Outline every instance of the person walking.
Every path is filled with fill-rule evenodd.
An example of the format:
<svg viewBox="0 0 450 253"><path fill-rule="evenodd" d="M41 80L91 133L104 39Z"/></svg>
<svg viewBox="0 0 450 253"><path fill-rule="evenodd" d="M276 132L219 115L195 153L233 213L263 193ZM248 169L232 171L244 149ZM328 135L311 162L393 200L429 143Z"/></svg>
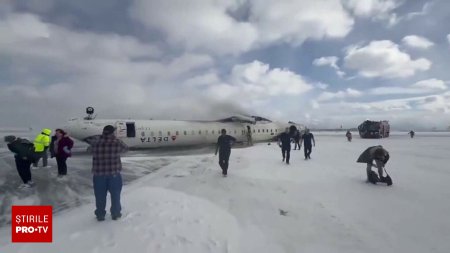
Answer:
<svg viewBox="0 0 450 253"><path fill-rule="evenodd" d="M11 136L5 136L4 139L7 144L9 150L14 153L15 163L17 171L23 183L23 184L18 187L22 189L30 188L35 184L32 180L31 165L34 161L35 157L34 150L34 145L30 141L10 135Z"/></svg>
<svg viewBox="0 0 450 253"><path fill-rule="evenodd" d="M93 155L92 169L94 192L96 203L96 207L95 214L98 221L102 221L105 220L106 210L105 212L107 194L109 191L111 199L111 216L113 220L117 220L122 216L121 211L121 205L120 198L122 187L122 180L121 173L122 167L120 154L127 151L127 147L125 143L119 139L114 135L115 129L112 125L108 125L103 128L102 135L89 139L89 143L91 147L91 151Z"/></svg>
<svg viewBox="0 0 450 253"><path fill-rule="evenodd" d="M71 139L64 130L60 129L56 129L55 132L55 138L52 137L52 141L50 146L52 150L50 150L51 154L56 158L58 170L58 177L61 178L66 175L67 175L67 166L66 161L68 157L71 157L71 150L73 146L73 142Z"/></svg>
<svg viewBox="0 0 450 253"><path fill-rule="evenodd" d="M315 141L314 136L310 131L309 129L306 129L304 134L303 134L300 142L304 141L303 142L304 148L304 152L305 160L310 159L311 159L310 155L312 151L312 146L315 146Z"/></svg>
<svg viewBox="0 0 450 253"><path fill-rule="evenodd" d="M352 140L352 134L349 129L346 134L347 139L350 143Z"/></svg>
<svg viewBox="0 0 450 253"><path fill-rule="evenodd" d="M50 142L51 129L45 128L43 129L42 129L41 133L37 135L33 142L34 146L34 150L36 157L34 164L33 162L33 167L37 167L40 159L42 158L43 162L43 167L47 167L48 165L48 154L47 152Z"/></svg>
<svg viewBox="0 0 450 253"><path fill-rule="evenodd" d="M278 144L281 149L282 153L282 159L283 163L285 160L286 164L289 164L290 159L291 143L291 135L288 127L287 129L286 127L285 131L278 136Z"/></svg>
<svg viewBox="0 0 450 253"><path fill-rule="evenodd" d="M235 138L231 136L226 134L226 130L222 128L221 132L221 136L219 136L217 141L215 154L216 156L218 152L219 154L219 164L222 170L222 175L226 178L227 174L229 164L229 160L231 152L231 146L236 142Z"/></svg>

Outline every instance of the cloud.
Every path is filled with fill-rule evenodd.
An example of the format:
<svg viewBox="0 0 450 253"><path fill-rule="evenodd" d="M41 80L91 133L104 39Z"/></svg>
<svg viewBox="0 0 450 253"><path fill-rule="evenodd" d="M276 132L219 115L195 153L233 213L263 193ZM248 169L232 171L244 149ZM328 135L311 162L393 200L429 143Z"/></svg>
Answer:
<svg viewBox="0 0 450 253"><path fill-rule="evenodd" d="M370 89L368 93L374 95L395 95L399 94L403 95L410 94L408 95L415 94L420 94L433 92L433 90L425 89L414 88L408 87L379 87L371 89Z"/></svg>
<svg viewBox="0 0 450 253"><path fill-rule="evenodd" d="M85 106L92 105L105 117L121 118L125 115L138 118L156 117L165 118L169 117L204 118L215 114L219 109L199 99L201 91L182 85L185 80L191 80L200 73L205 73L214 66L214 59L209 55L193 53L182 53L178 55L168 55L157 46L139 41L134 37L109 33L105 34L71 30L63 27L44 22L37 15L27 14L11 14L0 18L0 57L9 60L2 71L8 75L0 81L1 115L19 124L29 125L34 124L55 124L81 112ZM37 112L49 111L52 107L49 119L37 116ZM11 110L3 105L13 105L16 110ZM143 108L152 108L144 111Z"/></svg>
<svg viewBox="0 0 450 253"><path fill-rule="evenodd" d="M338 57L334 56L330 56L328 57L324 57L318 58L313 61L313 65L318 66L329 66L335 69L339 69L339 68L336 63L337 63L338 59Z"/></svg>
<svg viewBox="0 0 450 253"><path fill-rule="evenodd" d="M432 93L441 92L447 89L447 87L444 81L432 78L434 79L430 79L419 81L409 86L405 87L379 87L370 89L368 93L374 95L395 95L399 94L404 95Z"/></svg>
<svg viewBox="0 0 450 253"><path fill-rule="evenodd" d="M313 89L313 84L309 83L301 76L286 69L272 68L271 70L269 65L258 61L254 61L250 63L234 66L227 80L219 84L211 84L208 89L208 94L215 99L226 101L233 101L246 107L264 103L268 100L278 96L295 96L306 92Z"/></svg>
<svg viewBox="0 0 450 253"><path fill-rule="evenodd" d="M149 1L143 0L135 0L130 10L131 16L149 28L162 32L166 37L168 43L173 46L182 46L184 49L192 51L199 50L211 52L215 52L219 54L238 53L249 50L257 41L258 31L252 24L234 19L226 10L238 7L231 1L204 1L196 0L192 1L162 0Z"/></svg>
<svg viewBox="0 0 450 253"><path fill-rule="evenodd" d="M402 41L405 45L413 48L426 49L427 49L433 46L434 44L434 43L426 38L420 36L414 35L408 35L403 38Z"/></svg>
<svg viewBox="0 0 450 253"><path fill-rule="evenodd" d="M448 88L444 81L436 79L432 78L434 79L430 79L419 81L412 85L412 87L428 90L445 90Z"/></svg>
<svg viewBox="0 0 450 253"><path fill-rule="evenodd" d="M340 67L337 64L337 60L338 62L339 58L335 56L330 56L326 57L322 57L315 59L314 58L313 65L318 66L329 66L334 69L336 70L336 74L340 77L341 77L345 76L345 72L341 71Z"/></svg>
<svg viewBox="0 0 450 253"><path fill-rule="evenodd" d="M369 18L375 21L387 21L389 26L392 26L398 23L402 18L397 17L396 13L392 12L406 2L403 0L347 0L342 2L354 15L363 18Z"/></svg>
<svg viewBox="0 0 450 253"><path fill-rule="evenodd" d="M421 109L432 112L437 113L443 113L447 114L450 113L450 92L446 92L445 94L427 97L418 102L418 108Z"/></svg>
<svg viewBox="0 0 450 253"><path fill-rule="evenodd" d="M358 97L362 96L363 93L357 90L349 88L348 88L344 91L339 91L334 93L332 92L323 92L318 96L317 101L321 102L336 99L342 99L352 97Z"/></svg>
<svg viewBox="0 0 450 253"><path fill-rule="evenodd" d="M348 1L343 1L346 7L352 11L355 15L363 17L383 17L401 5L403 1L389 0L346 0Z"/></svg>
<svg viewBox="0 0 450 253"><path fill-rule="evenodd" d="M326 0L311 4L308 0L286 1L282 3L274 0L248 1L209 1L195 0L191 1L171 0L156 0L152 1L140 0L135 0L130 10L131 16L149 29L163 33L169 45L191 51L198 51L211 53L216 55L237 54L261 47L277 43L287 43L293 45L299 45L308 39L341 38L347 35L353 27L354 22L342 6L340 0Z"/></svg>
<svg viewBox="0 0 450 253"><path fill-rule="evenodd" d="M353 27L354 22L350 15L344 9L340 1L336 0L332 0L316 1L313 5L307 0L293 0L281 2L276 0L263 0L259 1L252 1L250 12L251 14L249 18L250 22L256 26L260 35L260 39L266 43L265 44L282 41L294 45L298 45L309 39L338 38L344 37L350 32Z"/></svg>
<svg viewBox="0 0 450 253"><path fill-rule="evenodd" d="M428 70L431 66L431 62L425 58L421 58L414 60L407 53L400 51L399 46L391 41L387 40L383 40L381 41L373 41L365 46L354 45L348 48L344 60L344 66L350 69L356 70L360 76L368 78L378 77L389 78L403 78L413 76L416 72Z"/></svg>

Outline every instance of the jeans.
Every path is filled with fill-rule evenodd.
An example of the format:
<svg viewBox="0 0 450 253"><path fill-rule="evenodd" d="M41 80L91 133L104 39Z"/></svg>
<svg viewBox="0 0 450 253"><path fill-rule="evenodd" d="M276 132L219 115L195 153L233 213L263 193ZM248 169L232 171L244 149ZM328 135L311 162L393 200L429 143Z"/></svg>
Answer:
<svg viewBox="0 0 450 253"><path fill-rule="evenodd" d="M94 175L93 178L94 191L96 202L96 206L95 215L99 218L104 218L106 214L105 207L106 209L107 193L109 191L111 198L111 206L110 210L112 217L121 215L121 211L120 196L122 188L122 178L120 172L112 175Z"/></svg>

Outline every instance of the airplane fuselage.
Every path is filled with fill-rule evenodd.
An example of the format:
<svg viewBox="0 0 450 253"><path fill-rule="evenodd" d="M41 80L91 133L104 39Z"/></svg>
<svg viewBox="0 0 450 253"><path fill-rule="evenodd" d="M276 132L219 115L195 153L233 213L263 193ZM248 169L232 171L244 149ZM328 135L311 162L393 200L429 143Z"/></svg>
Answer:
<svg viewBox="0 0 450 253"><path fill-rule="evenodd" d="M74 119L69 121L68 130L71 136L82 141L89 137L101 134L104 126L108 125L112 125L116 127L116 136L122 140L131 148L141 149L142 148L153 148L202 145L212 144L216 143L222 129L225 129L228 134L236 138L238 142L248 142L250 134L252 142L268 141L274 138L292 124L267 121L257 121L253 123L243 122L194 121L162 120L125 120L81 119Z"/></svg>

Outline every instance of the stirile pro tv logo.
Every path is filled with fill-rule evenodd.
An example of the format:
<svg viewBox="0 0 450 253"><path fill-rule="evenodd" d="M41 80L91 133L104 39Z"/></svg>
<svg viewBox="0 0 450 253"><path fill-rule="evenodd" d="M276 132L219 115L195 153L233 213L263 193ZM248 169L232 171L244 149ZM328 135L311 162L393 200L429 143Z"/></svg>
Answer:
<svg viewBox="0 0 450 253"><path fill-rule="evenodd" d="M52 206L12 206L12 243L27 242L52 242Z"/></svg>

